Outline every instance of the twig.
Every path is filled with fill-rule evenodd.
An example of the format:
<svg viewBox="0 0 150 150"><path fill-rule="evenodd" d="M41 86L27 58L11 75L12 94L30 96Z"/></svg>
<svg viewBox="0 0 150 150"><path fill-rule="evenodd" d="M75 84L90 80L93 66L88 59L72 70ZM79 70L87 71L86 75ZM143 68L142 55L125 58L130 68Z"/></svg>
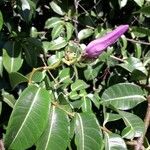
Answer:
<svg viewBox="0 0 150 150"><path fill-rule="evenodd" d="M143 146L142 143L143 145L143 141L148 128L150 123L150 94L147 98L148 102L148 105L146 115L144 120L145 130L144 134L140 137L137 139L137 145L135 146L135 150L141 150Z"/></svg>
<svg viewBox="0 0 150 150"><path fill-rule="evenodd" d="M79 0L74 0L75 12L76 13L75 16L75 20L74 24L75 28L75 32L77 41L79 41L78 36L78 23L77 25L78 19L78 10Z"/></svg>
<svg viewBox="0 0 150 150"><path fill-rule="evenodd" d="M132 39L126 38L128 42L129 41L133 43L137 43L145 45L149 45L150 47L150 43L138 40L134 40Z"/></svg>
<svg viewBox="0 0 150 150"><path fill-rule="evenodd" d="M118 61L123 62L124 62L124 60L119 58L112 55L110 57Z"/></svg>
<svg viewBox="0 0 150 150"><path fill-rule="evenodd" d="M0 140L0 150L5 150L3 140Z"/></svg>
<svg viewBox="0 0 150 150"><path fill-rule="evenodd" d="M75 115L74 111L73 113L71 112L69 112L64 109L56 102L52 102L53 105L58 108L62 110L71 117L74 117Z"/></svg>

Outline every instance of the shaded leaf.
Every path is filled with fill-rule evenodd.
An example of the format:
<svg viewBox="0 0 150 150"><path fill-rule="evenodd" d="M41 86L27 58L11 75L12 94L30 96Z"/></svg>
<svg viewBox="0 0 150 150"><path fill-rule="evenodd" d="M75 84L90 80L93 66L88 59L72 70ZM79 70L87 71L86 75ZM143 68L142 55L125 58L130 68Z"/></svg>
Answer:
<svg viewBox="0 0 150 150"><path fill-rule="evenodd" d="M123 138L132 139L135 137L139 137L143 135L145 130L144 123L142 120L142 119L135 115L131 113L123 111L118 111L125 123L127 127L122 131L122 134Z"/></svg>
<svg viewBox="0 0 150 150"><path fill-rule="evenodd" d="M8 42L6 42L5 46L4 44L3 53L3 64L5 68L7 71L7 72L11 73L12 72L16 72L21 68L23 61L23 59L21 57L20 48L18 44L19 43L17 43L10 41Z"/></svg>
<svg viewBox="0 0 150 150"><path fill-rule="evenodd" d="M21 73L17 72L13 72L9 74L9 77L12 88L14 88L19 84L24 82L28 82L28 78L22 75Z"/></svg>
<svg viewBox="0 0 150 150"><path fill-rule="evenodd" d="M51 109L51 112L50 112L48 124L43 134L38 141L36 145L37 146L37 150L66 150L69 140L69 119L66 113L58 108L57 109L54 105Z"/></svg>
<svg viewBox="0 0 150 150"><path fill-rule="evenodd" d="M50 97L48 92L44 89L42 89L34 85L30 85L32 86L27 87L21 94L15 105L9 121L4 142L5 140L5 147L9 149L22 150L26 149L32 146L37 140L41 135L44 130L47 123L49 111L50 101Z"/></svg>
<svg viewBox="0 0 150 150"><path fill-rule="evenodd" d="M1 12L0 10L0 32L3 26L3 16Z"/></svg>

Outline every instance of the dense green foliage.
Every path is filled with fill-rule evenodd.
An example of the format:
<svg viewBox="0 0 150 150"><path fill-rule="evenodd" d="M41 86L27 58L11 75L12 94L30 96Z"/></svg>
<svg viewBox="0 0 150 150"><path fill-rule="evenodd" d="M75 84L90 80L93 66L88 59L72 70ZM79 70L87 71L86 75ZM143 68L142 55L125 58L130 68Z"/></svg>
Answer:
<svg viewBox="0 0 150 150"><path fill-rule="evenodd" d="M147 99L150 89L150 0L52 0L0 0L0 90L0 133L6 150L23 150L27 149L48 150L117 150L137 149L140 138L143 142L143 146L146 150L150 149L150 139L149 130L146 123L146 111L148 107ZM129 29L114 45L110 47L97 58L93 59L88 59L83 57L84 49L89 42L105 34L121 24L129 24Z"/></svg>

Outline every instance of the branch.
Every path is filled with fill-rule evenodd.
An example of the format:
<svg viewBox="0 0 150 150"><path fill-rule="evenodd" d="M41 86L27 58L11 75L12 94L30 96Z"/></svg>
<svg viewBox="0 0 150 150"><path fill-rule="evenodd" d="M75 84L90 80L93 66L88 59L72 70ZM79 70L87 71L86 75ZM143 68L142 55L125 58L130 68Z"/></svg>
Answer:
<svg viewBox="0 0 150 150"><path fill-rule="evenodd" d="M3 140L0 140L0 150L5 150Z"/></svg>
<svg viewBox="0 0 150 150"><path fill-rule="evenodd" d="M144 136L139 137L137 140L137 145L135 146L135 150L142 150L144 138L150 123L150 94L147 98L148 101L148 105L146 115L144 121L145 127L145 131L143 135Z"/></svg>
<svg viewBox="0 0 150 150"><path fill-rule="evenodd" d="M138 40L134 40L132 39L126 38L128 42L129 41L133 43L136 43L145 45L149 45L150 47L150 43Z"/></svg>
<svg viewBox="0 0 150 150"><path fill-rule="evenodd" d="M77 41L79 41L78 36L78 23L77 25L78 19L78 10L79 0L74 0L75 12L76 13L75 16L75 20L74 24L75 28L75 32Z"/></svg>

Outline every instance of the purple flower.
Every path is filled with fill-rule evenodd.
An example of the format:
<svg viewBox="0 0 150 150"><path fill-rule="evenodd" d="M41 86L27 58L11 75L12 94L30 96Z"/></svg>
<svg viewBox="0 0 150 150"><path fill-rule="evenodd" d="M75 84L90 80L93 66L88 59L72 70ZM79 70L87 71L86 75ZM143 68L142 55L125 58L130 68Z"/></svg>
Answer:
<svg viewBox="0 0 150 150"><path fill-rule="evenodd" d="M95 40L94 40L88 44L86 48L85 49L85 57L91 58L95 58L99 56L106 48L116 42L118 38L122 35L128 30L129 26L130 25L121 25L119 26L115 29L104 36Z"/></svg>

